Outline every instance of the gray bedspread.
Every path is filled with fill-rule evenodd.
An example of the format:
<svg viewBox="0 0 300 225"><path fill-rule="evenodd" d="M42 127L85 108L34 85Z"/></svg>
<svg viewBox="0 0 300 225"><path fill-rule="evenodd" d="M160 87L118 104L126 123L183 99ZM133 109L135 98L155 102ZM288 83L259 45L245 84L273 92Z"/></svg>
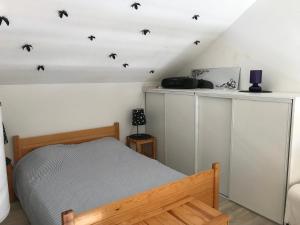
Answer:
<svg viewBox="0 0 300 225"><path fill-rule="evenodd" d="M41 148L34 151L26 156L17 163L14 172L15 190L18 197L24 210L27 215L31 225L61 225L61 212L70 209L80 212L96 207L163 184L184 177L184 175L169 168L156 161L139 154L128 148L122 143L112 138L105 138L100 140L74 145L54 145Z"/></svg>

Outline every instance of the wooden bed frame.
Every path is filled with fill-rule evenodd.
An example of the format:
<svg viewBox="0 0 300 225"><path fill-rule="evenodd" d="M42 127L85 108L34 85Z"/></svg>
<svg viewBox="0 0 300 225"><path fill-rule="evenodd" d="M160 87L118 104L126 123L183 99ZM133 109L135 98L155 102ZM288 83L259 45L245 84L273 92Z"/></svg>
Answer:
<svg viewBox="0 0 300 225"><path fill-rule="evenodd" d="M40 136L25 138L21 138L18 136L13 136L14 152L14 164L24 156L32 151L37 148L49 145L58 144L77 144L94 140L100 139L106 137L113 137L119 140L119 123L115 122L112 126L76 131L68 132L53 134Z"/></svg>
<svg viewBox="0 0 300 225"><path fill-rule="evenodd" d="M182 205L191 201L200 201L217 210L219 206L218 196L219 198L219 187L220 167L218 163L215 163L210 170L199 173L165 185L129 197L82 213L76 214L71 210L62 213L62 225L76 225L133 224L145 224L140 222L157 214L165 212L173 207L177 205ZM22 138L18 136L13 136L14 148L14 161L15 163L27 154L37 148L53 144L75 144L94 140L106 137L113 137L119 140L119 123L114 123L114 125L100 128L77 131L54 134L36 137ZM227 218L220 216L214 221L208 224L212 225L221 225Z"/></svg>

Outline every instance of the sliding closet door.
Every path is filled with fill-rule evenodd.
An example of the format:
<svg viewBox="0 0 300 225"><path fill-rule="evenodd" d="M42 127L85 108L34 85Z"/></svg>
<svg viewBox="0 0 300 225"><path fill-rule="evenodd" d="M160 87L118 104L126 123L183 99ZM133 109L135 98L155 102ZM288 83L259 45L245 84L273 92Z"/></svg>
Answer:
<svg viewBox="0 0 300 225"><path fill-rule="evenodd" d="M254 101L244 100L233 100L233 114L232 137L231 167L230 184L230 199L279 223L283 222L287 173L288 152L289 144L291 109L291 104L279 102Z"/></svg>
<svg viewBox="0 0 300 225"><path fill-rule="evenodd" d="M146 116L147 120L146 127L146 132L156 137L157 141L157 158L160 162L165 163L165 99L164 94L160 93L146 93Z"/></svg>
<svg viewBox="0 0 300 225"><path fill-rule="evenodd" d="M195 119L196 105L196 98L194 95L172 94L166 94L165 97L166 121L166 134L165 138L166 148L166 165L172 168L185 174L190 175L195 172L195 129L196 123Z"/></svg>
<svg viewBox="0 0 300 225"><path fill-rule="evenodd" d="M219 162L221 166L221 172L220 193L228 197L229 187L229 167L231 144L231 130L232 108L232 99L220 98L203 97L199 96L198 99L198 138L197 161L197 171L207 170L211 168L212 163Z"/></svg>

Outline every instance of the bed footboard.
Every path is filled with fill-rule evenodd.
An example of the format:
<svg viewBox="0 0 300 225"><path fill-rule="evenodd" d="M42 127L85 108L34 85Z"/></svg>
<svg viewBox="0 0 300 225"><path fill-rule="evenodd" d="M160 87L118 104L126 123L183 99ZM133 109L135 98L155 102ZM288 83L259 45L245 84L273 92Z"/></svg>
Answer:
<svg viewBox="0 0 300 225"><path fill-rule="evenodd" d="M159 187L129 197L82 213L76 214L71 210L62 213L62 225L92 225L133 224L137 224L146 219L167 212L170 208L176 205L180 206L190 201L200 201L218 210L219 204L218 198L219 194L219 185L220 167L218 163L214 163L211 170L205 171ZM211 224L222 224L220 223L208 223Z"/></svg>

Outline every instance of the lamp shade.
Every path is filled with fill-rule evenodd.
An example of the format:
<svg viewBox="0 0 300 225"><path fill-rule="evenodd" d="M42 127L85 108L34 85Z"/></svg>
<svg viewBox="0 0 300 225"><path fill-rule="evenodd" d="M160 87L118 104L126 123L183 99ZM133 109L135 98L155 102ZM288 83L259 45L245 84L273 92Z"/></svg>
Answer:
<svg viewBox="0 0 300 225"><path fill-rule="evenodd" d="M251 70L250 73L250 83L253 84L260 84L262 81L262 70Z"/></svg>
<svg viewBox="0 0 300 225"><path fill-rule="evenodd" d="M4 148L3 132L3 128L4 127L0 126L0 223L6 218L9 212L10 208L9 196L7 180L6 163ZM1 106L0 109L0 122L2 122L2 117Z"/></svg>
<svg viewBox="0 0 300 225"><path fill-rule="evenodd" d="M138 109L133 109L132 112L132 125L135 126L145 125L146 123L146 118L144 113L144 109L140 108Z"/></svg>

